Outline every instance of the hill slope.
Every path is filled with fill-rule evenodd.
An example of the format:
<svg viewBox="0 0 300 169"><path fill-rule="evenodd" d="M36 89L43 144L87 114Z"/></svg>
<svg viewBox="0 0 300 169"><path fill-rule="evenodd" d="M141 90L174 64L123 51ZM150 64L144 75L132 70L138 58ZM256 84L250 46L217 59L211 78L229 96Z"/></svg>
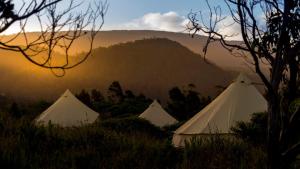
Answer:
<svg viewBox="0 0 300 169"><path fill-rule="evenodd" d="M100 31L97 35L94 42L94 47L108 47L115 44L128 42L147 38L167 38L174 41L178 42L192 51L201 55L204 44L206 43L207 37L203 36L196 36L192 39L190 35L182 33L167 32L161 31L139 30L116 30L114 31ZM244 57L238 57L234 56L218 43L212 43L210 46L206 56L207 60L215 64L223 69L229 70L240 71L245 71L252 74L254 69L250 70L249 58L247 62ZM74 53L79 53L88 49L89 47L89 42L87 37L83 37L75 42L73 48ZM30 39L34 39L39 33L30 33L26 36ZM24 39L20 38L15 41L20 44L24 43ZM235 43L242 43L237 41Z"/></svg>
<svg viewBox="0 0 300 169"><path fill-rule="evenodd" d="M137 93L141 92L148 96L165 100L171 87L187 85L191 83L195 84L200 93L206 95L212 95L216 94L216 85L226 85L232 78L230 74L215 66L204 61L199 55L192 52L185 47L176 42L166 39L145 39L132 42L115 45L107 48L98 48L93 51L93 56L81 65L67 72L65 76L61 78L56 77L47 70L34 66L23 58L13 53L5 51L0 51L0 56L3 57L0 66L0 81L2 82L0 86L0 92L22 98L25 97L32 99L42 98L47 99L54 99L66 89L69 88L73 91L77 91L84 88L88 89L95 88L99 88L104 92L112 81L118 80L124 88L132 90Z"/></svg>

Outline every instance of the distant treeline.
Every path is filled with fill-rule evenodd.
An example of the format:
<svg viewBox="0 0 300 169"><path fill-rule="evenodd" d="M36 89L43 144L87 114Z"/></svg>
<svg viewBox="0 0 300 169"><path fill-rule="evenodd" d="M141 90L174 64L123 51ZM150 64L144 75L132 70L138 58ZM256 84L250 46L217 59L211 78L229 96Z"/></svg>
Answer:
<svg viewBox="0 0 300 169"><path fill-rule="evenodd" d="M118 117L124 117L133 115L137 115L143 112L153 101L153 100L141 93L137 94L130 90L124 90L121 85L118 81L113 81L108 87L107 91L103 92L98 89L94 89L90 90L83 89L78 93L74 95L85 104L100 114L101 118ZM211 98L202 96L195 90L195 85L191 84L181 87L174 87L169 90L169 100L165 103L161 103L167 112L173 116L180 121L184 121L190 118L197 113L204 107L211 102ZM19 118L24 115L29 116L37 116L49 107L53 102L45 101L41 100L36 102L28 101L24 101L18 102L11 98L0 95L0 110L10 112L12 116ZM30 110L35 108L39 112L33 111ZM159 103L161 101L158 99Z"/></svg>
<svg viewBox="0 0 300 169"><path fill-rule="evenodd" d="M121 85L118 81L114 81L108 88L107 93L103 94L100 90L94 89L87 91L83 89L80 93L76 94L76 97L84 103L93 109L98 112L104 117L110 116L114 117L117 116L136 115L141 113L150 105L153 100L147 97L143 94L136 95L130 90L126 90L124 91ZM169 90L169 100L167 104L166 110L173 116L180 121L189 119L198 112L211 101L211 97L204 97L199 94L195 89L195 85L190 84L182 89L178 87L175 87Z"/></svg>

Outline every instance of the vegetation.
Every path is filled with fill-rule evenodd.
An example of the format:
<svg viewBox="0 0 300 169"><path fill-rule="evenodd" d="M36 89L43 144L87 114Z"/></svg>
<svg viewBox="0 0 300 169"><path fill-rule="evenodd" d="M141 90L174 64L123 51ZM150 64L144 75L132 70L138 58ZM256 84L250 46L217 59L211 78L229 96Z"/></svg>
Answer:
<svg viewBox="0 0 300 169"><path fill-rule="evenodd" d="M30 169L43 168L58 168L62 169L77 168L138 169L164 169L168 168L173 169L210 168L262 168L265 166L264 161L265 154L259 149L255 149L249 144L242 142L228 141L220 138L202 139L190 145L185 149L175 148L171 145L170 138L167 131L162 130L153 126L146 121L135 118L114 118L101 121L93 125L76 128L61 128L57 126L50 126L46 128L39 128L33 125L32 120L24 116L20 119L15 119L10 116L4 116L1 113L0 148L0 163L2 167L15 169L24 168Z"/></svg>
<svg viewBox="0 0 300 169"><path fill-rule="evenodd" d="M247 143L233 137L228 137L221 135L217 134L215 135L209 135L199 138L195 138L191 143L186 145L184 153L184 158L182 164L182 168L190 169L205 168L231 168L256 169L266 169L266 154L264 153L264 149L259 148Z"/></svg>
<svg viewBox="0 0 300 169"><path fill-rule="evenodd" d="M267 113L254 113L252 116L251 121L249 122L237 122L237 124L230 129L240 138L248 142L258 146L266 146L267 140Z"/></svg>
<svg viewBox="0 0 300 169"><path fill-rule="evenodd" d="M35 103L17 103L12 100L2 98L0 118L0 165L4 168L20 169L18 168L34 169L38 168L53 169L87 168L92 169L96 168L107 169L186 169L200 168L213 169L228 169L226 168L237 169L243 168L255 169L266 168L266 155L264 151L264 147L252 144L246 140L235 138L230 139L221 137L221 135L216 135L198 138L192 141L185 149L173 147L171 141L174 129L179 125L170 126L162 129L154 126L147 121L137 118L136 112L131 113L119 114L122 110L130 112L126 106L130 98L134 106L137 103L151 103L146 97L136 96L131 92L124 92L122 101L118 103L111 103L108 98L102 96L101 92L95 89L91 92L85 91L77 95L79 99L88 98L94 109L101 108L100 115L101 119L94 124L86 126L69 128L61 128L58 126L51 125L47 127L36 127L33 122L34 118L49 106L49 103L42 101ZM118 109L117 113L111 113L110 115L104 116L108 111L112 111Z"/></svg>
<svg viewBox="0 0 300 169"><path fill-rule="evenodd" d="M189 84L187 90L181 91L181 89L177 87L172 88L169 92L170 103L169 101L168 104L168 109L170 113L171 114L179 120L186 120L192 117L208 104L211 100L210 97L201 97L199 93L195 91L195 87L193 84Z"/></svg>
<svg viewBox="0 0 300 169"><path fill-rule="evenodd" d="M147 108L152 101L151 99L147 98L142 94L140 94L136 96L132 91L128 90L124 92L119 82L117 81L113 81L111 85L109 86L107 91L107 95L102 95L101 91L96 89L91 90L91 92L85 91L87 90L83 90L78 94L75 96L84 103L92 108L97 112L101 112L101 116L105 118L106 117L128 116L140 114L142 112ZM108 97L103 97L106 96Z"/></svg>
<svg viewBox="0 0 300 169"><path fill-rule="evenodd" d="M140 114L142 112L152 103L152 100L146 97L142 94L136 95L130 90L123 91L121 84L117 81L113 81L111 85L109 86L107 91L107 95L103 95L100 90L94 89L89 92L83 89L79 94L76 94L76 97L84 103L98 112L101 112L101 116L107 117L128 116ZM182 121L186 120L190 118L197 113L211 101L210 97L201 97L199 93L194 90L194 85L190 84L187 90L182 90L178 87L172 88L169 92L169 96L170 100L167 105L168 105L167 109L170 114L174 116L177 120Z"/></svg>
<svg viewBox="0 0 300 169"><path fill-rule="evenodd" d="M44 128L36 127L33 123L34 118L49 106L49 103L42 101L32 104L18 103L2 98L0 118L0 167L16 169L23 168L31 169L42 168L50 169L58 168L62 169L67 168L99 168L120 169L124 168L133 169L154 169L163 169L167 168L174 169L191 169L195 168L217 169L227 168L236 169L245 168L253 169L266 168L266 155L263 147L258 140L254 145L252 139L262 136L255 130L250 130L250 137L247 135L248 129L241 128L240 133L241 138L247 139L224 139L218 135L196 139L184 149L178 148L174 148L171 144L172 132L179 126L172 126L162 129L156 127L146 121L136 117L138 107L130 106L134 109L128 109L127 105L134 105L138 103L145 105L142 111L146 107L149 102L145 97L136 96L129 92L126 93L122 102L118 103L109 103L108 99L99 99L101 95L93 89L95 97L90 97L89 91L85 96L89 95L91 103L101 114L101 120L95 124L88 126L77 128L61 128L57 126L51 126ZM256 120L252 120L254 124L250 124L245 125L260 131L264 126L265 122L261 116L256 116ZM110 115L104 116L108 111L114 111ZM131 113L122 113L122 111ZM131 99L131 103L127 102Z"/></svg>

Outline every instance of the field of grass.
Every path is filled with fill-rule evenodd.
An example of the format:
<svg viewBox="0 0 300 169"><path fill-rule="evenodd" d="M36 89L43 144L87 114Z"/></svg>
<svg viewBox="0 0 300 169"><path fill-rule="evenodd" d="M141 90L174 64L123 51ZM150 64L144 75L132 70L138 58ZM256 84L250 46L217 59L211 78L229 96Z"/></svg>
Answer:
<svg viewBox="0 0 300 169"><path fill-rule="evenodd" d="M185 148L174 148L171 143L172 132L167 130L162 130L152 125L146 121L134 117L111 118L103 120L89 126L74 128L61 128L57 126L41 127L36 127L29 118L14 119L7 116L2 116L0 124L0 163L2 168L21 169L19 168L34 169L42 168L45 169L94 169L98 168L105 169L194 169L198 168L209 169L238 169L245 168L254 169L265 168L265 154L263 150L239 140L222 139L216 135L211 137L198 139Z"/></svg>

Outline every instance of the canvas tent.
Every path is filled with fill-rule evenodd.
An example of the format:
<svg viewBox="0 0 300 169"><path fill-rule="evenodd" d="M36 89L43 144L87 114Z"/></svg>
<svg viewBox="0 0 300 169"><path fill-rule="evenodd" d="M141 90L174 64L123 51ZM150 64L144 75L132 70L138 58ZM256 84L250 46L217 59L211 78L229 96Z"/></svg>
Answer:
<svg viewBox="0 0 300 169"><path fill-rule="evenodd" d="M46 110L36 119L36 123L42 125L46 125L50 122L57 125L64 127L80 126L86 124L93 123L98 117L98 113L94 111L85 105L80 101L68 90L66 90L64 94L52 105Z"/></svg>
<svg viewBox="0 0 300 169"><path fill-rule="evenodd" d="M140 113L139 117L147 120L153 124L159 127L163 127L165 126L174 124L178 122L178 121L166 112L156 100L154 100L152 104L141 114Z"/></svg>
<svg viewBox="0 0 300 169"><path fill-rule="evenodd" d="M228 89L225 90L208 105L198 113L180 127L174 132L172 143L176 146L184 146L185 140L187 141L194 136L202 134L208 134L216 132L221 133L230 133L230 128L238 121L249 121L252 113L259 112L263 112L267 110L267 102L263 96L259 92L247 77L242 73L241 73L235 81L226 88Z"/></svg>

